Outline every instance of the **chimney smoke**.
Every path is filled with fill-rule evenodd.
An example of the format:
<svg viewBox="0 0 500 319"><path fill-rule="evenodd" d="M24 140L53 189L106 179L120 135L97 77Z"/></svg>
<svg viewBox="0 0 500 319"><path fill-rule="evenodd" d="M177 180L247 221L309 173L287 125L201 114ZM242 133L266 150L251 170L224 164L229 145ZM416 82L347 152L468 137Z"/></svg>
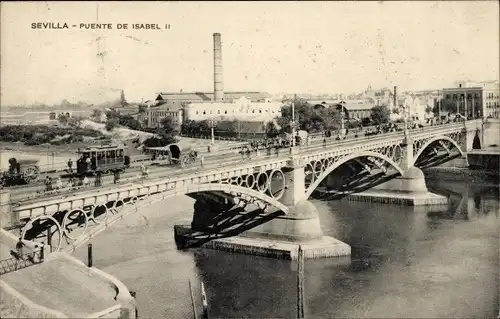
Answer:
<svg viewBox="0 0 500 319"><path fill-rule="evenodd" d="M224 100L223 72L222 59L221 37L221 33L213 33L214 51L214 99L217 103Z"/></svg>
<svg viewBox="0 0 500 319"><path fill-rule="evenodd" d="M393 107L398 107L397 102L398 101L397 96L397 86L394 86L393 102Z"/></svg>

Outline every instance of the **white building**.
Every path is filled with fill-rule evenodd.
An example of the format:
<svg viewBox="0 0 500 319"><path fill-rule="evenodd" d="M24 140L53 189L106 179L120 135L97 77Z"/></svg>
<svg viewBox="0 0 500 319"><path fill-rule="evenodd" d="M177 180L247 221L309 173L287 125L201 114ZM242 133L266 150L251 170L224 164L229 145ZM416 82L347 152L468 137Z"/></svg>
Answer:
<svg viewBox="0 0 500 319"><path fill-rule="evenodd" d="M447 88L443 89L443 106L447 109L451 109L460 114L467 114L468 118L475 117L487 117L500 118L500 104L499 81L491 81L489 82L483 82L475 83L469 82L462 84L460 84L458 88Z"/></svg>
<svg viewBox="0 0 500 319"><path fill-rule="evenodd" d="M236 120L254 122L266 122L271 120L278 116L281 116L281 112L282 102L271 102L269 98L264 102L253 102L241 96L239 99L235 100L232 103L220 102L191 103L185 106L186 112L186 120L202 121L205 120L220 120L231 121Z"/></svg>

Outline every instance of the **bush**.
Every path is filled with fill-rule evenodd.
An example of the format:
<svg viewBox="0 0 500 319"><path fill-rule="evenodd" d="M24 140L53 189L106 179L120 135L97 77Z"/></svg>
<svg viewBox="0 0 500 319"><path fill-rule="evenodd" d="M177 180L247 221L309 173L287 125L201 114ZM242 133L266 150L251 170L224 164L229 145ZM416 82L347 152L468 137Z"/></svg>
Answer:
<svg viewBox="0 0 500 319"><path fill-rule="evenodd" d="M144 146L149 147L161 147L166 146L170 144L175 143L175 140L166 139L164 138L150 137L144 141Z"/></svg>
<svg viewBox="0 0 500 319"><path fill-rule="evenodd" d="M106 121L105 128L107 131L111 131L118 125L118 121L116 119L112 118L111 118Z"/></svg>
<svg viewBox="0 0 500 319"><path fill-rule="evenodd" d="M100 138L104 138L104 136L101 132L91 129L86 128L64 127L56 127L44 125L8 125L0 127L0 141L13 142L21 141L26 145L38 145L46 143L52 143L51 141L58 136L61 136L70 135L54 144L65 144L84 141L84 137Z"/></svg>

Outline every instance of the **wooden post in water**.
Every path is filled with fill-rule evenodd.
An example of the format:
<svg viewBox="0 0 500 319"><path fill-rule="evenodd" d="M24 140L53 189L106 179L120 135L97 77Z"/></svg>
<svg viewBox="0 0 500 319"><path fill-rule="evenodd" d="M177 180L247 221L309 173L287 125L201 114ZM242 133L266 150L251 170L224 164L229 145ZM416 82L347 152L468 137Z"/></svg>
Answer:
<svg viewBox="0 0 500 319"><path fill-rule="evenodd" d="M299 245L297 259L298 266L297 275L297 318L300 319L304 319L304 260L303 251L301 245Z"/></svg>
<svg viewBox="0 0 500 319"><path fill-rule="evenodd" d="M194 319L198 319L196 308L195 302L194 295L192 288L191 279L189 279L189 287L191 300L192 304L193 312Z"/></svg>
<svg viewBox="0 0 500 319"><path fill-rule="evenodd" d="M93 262L92 249L92 245L90 242L88 245L88 267L92 267Z"/></svg>
<svg viewBox="0 0 500 319"><path fill-rule="evenodd" d="M50 226L47 231L47 243L50 247L50 252L54 251L52 249L52 232Z"/></svg>
<svg viewBox="0 0 500 319"><path fill-rule="evenodd" d="M208 313L208 303L206 294L205 289L203 282L201 282L201 288L202 302L203 310L202 317L203 319L207 319L209 318Z"/></svg>

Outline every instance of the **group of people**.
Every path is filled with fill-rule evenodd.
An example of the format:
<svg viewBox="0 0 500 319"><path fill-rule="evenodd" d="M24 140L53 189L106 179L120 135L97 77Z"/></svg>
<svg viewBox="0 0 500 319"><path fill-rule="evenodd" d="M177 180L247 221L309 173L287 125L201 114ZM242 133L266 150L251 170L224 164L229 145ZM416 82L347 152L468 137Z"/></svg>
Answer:
<svg viewBox="0 0 500 319"><path fill-rule="evenodd" d="M87 177L86 176L82 179L81 179L79 184L77 180L70 178L66 184L65 186L61 178L62 177L57 177L57 179L55 179L55 183L54 185L54 180L51 176L46 176L44 183L45 185L45 191L49 191L58 190L65 188L72 188L78 186L85 186L89 185L89 181Z"/></svg>

